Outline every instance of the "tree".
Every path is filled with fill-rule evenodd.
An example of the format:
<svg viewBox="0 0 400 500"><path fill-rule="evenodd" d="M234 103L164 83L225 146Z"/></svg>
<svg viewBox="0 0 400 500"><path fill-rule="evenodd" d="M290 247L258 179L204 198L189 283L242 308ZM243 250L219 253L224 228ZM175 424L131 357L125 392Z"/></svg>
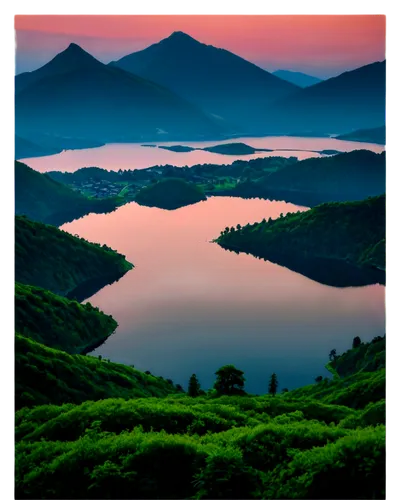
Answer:
<svg viewBox="0 0 400 500"><path fill-rule="evenodd" d="M282 393L286 393L289 392L288 388L283 388L282 391Z"/></svg>
<svg viewBox="0 0 400 500"><path fill-rule="evenodd" d="M192 397L198 397L200 394L200 387L201 387L197 377L195 374L192 374L189 380L188 389L188 395Z"/></svg>
<svg viewBox="0 0 400 500"><path fill-rule="evenodd" d="M268 388L268 392L274 396L275 396L276 392L277 392L278 384L277 376L274 372L271 376Z"/></svg>
<svg viewBox="0 0 400 500"><path fill-rule="evenodd" d="M322 376L318 376L315 378L315 382L319 383L322 382L323 378Z"/></svg>
<svg viewBox="0 0 400 500"><path fill-rule="evenodd" d="M354 337L353 341L352 346L353 349L359 347L361 344L361 338L359 336L355 336L357 337Z"/></svg>
<svg viewBox="0 0 400 500"><path fill-rule="evenodd" d="M244 372L238 369L233 365L225 365L218 370L215 374L217 377L214 387L219 395L223 395L244 394L244 382L245 384Z"/></svg>
<svg viewBox="0 0 400 500"><path fill-rule="evenodd" d="M333 361L337 358L336 349L332 349L329 354L329 360L332 361Z"/></svg>

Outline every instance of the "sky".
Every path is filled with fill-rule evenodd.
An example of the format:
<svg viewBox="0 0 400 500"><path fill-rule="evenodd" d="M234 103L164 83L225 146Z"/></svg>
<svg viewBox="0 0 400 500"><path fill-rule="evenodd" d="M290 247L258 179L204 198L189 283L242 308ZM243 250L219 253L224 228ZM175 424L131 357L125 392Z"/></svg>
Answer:
<svg viewBox="0 0 400 500"><path fill-rule="evenodd" d="M385 16L339 16L335 15L309 16L254 16L248 15L206 16L202 15L182 16L175 15L165 16L120 16L114 15L102 16L20 15L15 17L16 41L16 72L32 71L43 65L72 42L77 43L101 61L106 63L147 47L167 37L174 31L183 31L201 42L226 49L270 71L281 69L304 72L324 79L369 63L385 59Z"/></svg>

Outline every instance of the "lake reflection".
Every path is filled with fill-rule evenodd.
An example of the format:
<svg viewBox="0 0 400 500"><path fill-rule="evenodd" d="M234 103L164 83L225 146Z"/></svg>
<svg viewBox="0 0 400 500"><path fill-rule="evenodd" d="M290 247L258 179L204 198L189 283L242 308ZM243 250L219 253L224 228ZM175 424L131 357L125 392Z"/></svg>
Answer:
<svg viewBox="0 0 400 500"><path fill-rule="evenodd" d="M178 144L202 148L219 144L238 142L242 142L256 148L276 149L274 152L260 152L250 155L240 156L224 155L203 151L194 151L183 153L178 153L154 147L143 147L139 144L108 144L102 147L80 150L70 150L56 155L21 160L26 164L38 171L43 172L58 170L72 172L82 167L95 166L109 170L141 169L156 165L171 164L177 166L192 166L196 164L212 163L217 165L230 164L237 159L248 160L260 157L275 156L281 156L286 157L295 156L301 159L320 156L316 151L332 149L345 152L360 149L367 149L379 153L384 150L384 146L373 144L337 140L332 138L294 137L280 136L276 137L264 137L254 138L244 137L222 141L192 142L159 142L153 144L166 145Z"/></svg>
<svg viewBox="0 0 400 500"><path fill-rule="evenodd" d="M130 203L107 215L92 214L62 227L95 242L105 243L124 254L136 267L117 282L104 288L90 298L90 302L115 318L120 323L115 335L93 353L169 378L185 386L191 374L196 372L204 388L210 387L214 379L214 373L222 364L233 363L245 372L247 390L254 393L266 393L269 375L275 370L281 387L293 388L312 382L317 375L328 375L324 368L330 350L335 348L340 352L350 347L352 338L358 334L364 341L384 333L384 287L380 285L352 288L336 288L323 285L270 262L257 259L250 255L228 252L210 241L226 226L250 223L289 212L306 209L287 203L255 199L214 198L172 212Z"/></svg>

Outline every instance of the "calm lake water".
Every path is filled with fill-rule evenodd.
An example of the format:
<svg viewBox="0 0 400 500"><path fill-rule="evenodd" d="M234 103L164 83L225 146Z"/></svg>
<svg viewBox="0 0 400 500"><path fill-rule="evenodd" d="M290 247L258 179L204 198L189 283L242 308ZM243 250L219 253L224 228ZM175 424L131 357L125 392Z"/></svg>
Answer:
<svg viewBox="0 0 400 500"><path fill-rule="evenodd" d="M94 242L104 243L124 254L136 267L117 282L104 288L88 300L112 316L120 323L117 331L102 346L92 353L170 378L186 387L190 375L195 372L206 389L213 384L215 371L224 364L232 363L245 371L247 391L265 394L270 373L277 372L280 388L293 388L313 382L316 375L329 375L324 368L330 349L336 348L339 353L351 346L352 337L359 335L364 341L384 333L384 287L379 285L354 288L336 288L320 284L285 268L247 255L229 252L210 242L226 226L258 221L265 217L277 218L282 213L306 209L288 203L255 199L215 198L173 211L128 204L109 214L92 214L63 226L65 230Z"/></svg>
<svg viewBox="0 0 400 500"><path fill-rule="evenodd" d="M144 147L140 144L108 144L102 147L82 150L69 150L56 155L38 158L24 159L24 163L41 172L45 172L55 170L72 172L82 167L95 166L109 170L140 169L152 166L169 164L177 166L190 166L204 163L229 164L238 159L247 160L260 157L273 156L282 156L286 157L295 156L301 159L321 156L315 152L330 149L346 152L358 149L366 149L376 152L382 152L385 147L380 145L337 140L333 138L280 137L253 138L244 137L222 141L194 142L159 142L153 144L170 146L176 144L202 148L219 144L238 142L242 142L256 148L274 149L274 152L260 152L250 155L241 156L225 155L203 151L193 151L185 153L178 153L154 147Z"/></svg>

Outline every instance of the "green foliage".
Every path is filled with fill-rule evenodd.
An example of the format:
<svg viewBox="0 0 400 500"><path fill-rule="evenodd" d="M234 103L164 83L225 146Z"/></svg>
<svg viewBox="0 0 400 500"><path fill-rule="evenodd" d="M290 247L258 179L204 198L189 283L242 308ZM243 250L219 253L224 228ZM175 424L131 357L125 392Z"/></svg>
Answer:
<svg viewBox="0 0 400 500"><path fill-rule="evenodd" d="M172 385L153 376L148 376L141 372L125 365L102 361L91 356L71 355L61 351L47 347L16 333L15 344L15 380L16 408L52 403L57 404L74 402L79 403L88 400L97 400L109 397L118 397L127 398L149 396L163 396L177 391Z"/></svg>
<svg viewBox="0 0 400 500"><path fill-rule="evenodd" d="M217 377L214 388L219 395L225 395L244 394L244 382L245 384L244 372L238 369L233 365L226 365L222 367L215 373Z"/></svg>
<svg viewBox="0 0 400 500"><path fill-rule="evenodd" d="M60 295L67 295L85 283L91 284L91 291L90 295L106 284L119 278L133 267L123 256L105 245L91 243L82 238L76 237L55 227L32 221L22 216L16 216L15 221L15 278L17 282L47 289Z"/></svg>
<svg viewBox="0 0 400 500"><path fill-rule="evenodd" d="M206 200L206 197L201 189L196 185L177 178L168 178L142 188L135 196L135 201L140 204L153 207L153 206L165 209L172 210L201 201Z"/></svg>
<svg viewBox="0 0 400 500"><path fill-rule="evenodd" d="M92 347L105 340L117 327L117 322L111 317L103 313L89 303L83 304L61 297L41 288L15 283L15 329L21 334L47 346L62 350L72 354L87 352Z"/></svg>
<svg viewBox="0 0 400 500"><path fill-rule="evenodd" d="M68 187L54 180L46 174L42 174L32 169L19 161L15 161L15 213L18 215L25 215L34 220L57 225L61 225L66 222L70 221L92 212L100 213L107 212L114 210L117 206L116 199L100 200L94 199L90 199L74 191Z"/></svg>
<svg viewBox="0 0 400 500"><path fill-rule="evenodd" d="M384 255L384 249L380 242L385 238L385 195L358 202L328 203L316 207L305 212L291 213L275 220L265 221L227 232L223 231L216 241L223 246L229 249L248 252L258 256L279 259L295 250L297 256L336 259L349 262L358 265L375 265L381 269L385 268L384 258L377 263L376 257ZM374 249L379 242L382 252L376 252ZM374 262L370 257L372 250L375 257Z"/></svg>
<svg viewBox="0 0 400 500"><path fill-rule="evenodd" d="M197 397L200 395L200 391L201 387L197 377L195 374L192 374L189 380L188 389L188 395L192 397Z"/></svg>

